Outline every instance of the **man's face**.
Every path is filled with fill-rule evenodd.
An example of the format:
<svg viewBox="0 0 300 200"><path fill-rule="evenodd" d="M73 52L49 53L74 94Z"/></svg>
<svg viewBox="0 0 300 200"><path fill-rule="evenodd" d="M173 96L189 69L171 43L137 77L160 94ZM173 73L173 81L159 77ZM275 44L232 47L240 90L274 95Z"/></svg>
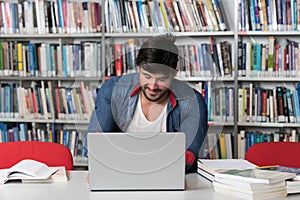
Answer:
<svg viewBox="0 0 300 200"><path fill-rule="evenodd" d="M145 98L149 101L153 102L157 102L165 100L169 91L169 88L175 75L171 74L165 75L167 74L159 73L161 74L157 73L154 74L147 71L140 67L139 68L139 79L141 87L141 89Z"/></svg>

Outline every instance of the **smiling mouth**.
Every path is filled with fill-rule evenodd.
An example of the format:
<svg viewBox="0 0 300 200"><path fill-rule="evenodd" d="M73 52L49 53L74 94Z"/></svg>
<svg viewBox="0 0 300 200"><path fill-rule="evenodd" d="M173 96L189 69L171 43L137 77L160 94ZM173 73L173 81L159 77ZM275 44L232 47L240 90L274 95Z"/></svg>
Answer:
<svg viewBox="0 0 300 200"><path fill-rule="evenodd" d="M154 96L160 93L162 91L158 89L152 90L148 89L149 94L152 96Z"/></svg>

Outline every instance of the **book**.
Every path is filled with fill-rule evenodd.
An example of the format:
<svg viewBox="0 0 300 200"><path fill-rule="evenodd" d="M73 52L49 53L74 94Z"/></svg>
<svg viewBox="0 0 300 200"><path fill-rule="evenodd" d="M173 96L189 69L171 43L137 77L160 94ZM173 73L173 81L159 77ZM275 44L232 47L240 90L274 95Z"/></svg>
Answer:
<svg viewBox="0 0 300 200"><path fill-rule="evenodd" d="M205 0L206 7L208 12L208 14L212 22L213 27L214 29L212 30L216 31L219 31L220 29L219 24L217 19L215 9L214 11L213 5L211 0ZM223 27L224 29L222 30L221 28L222 31L225 30L225 27Z"/></svg>
<svg viewBox="0 0 300 200"><path fill-rule="evenodd" d="M295 123L295 117L294 112L295 114L292 99L293 99L293 95L292 91L288 88L286 90L286 96L287 108L287 112L288 122L293 123Z"/></svg>
<svg viewBox="0 0 300 200"><path fill-rule="evenodd" d="M293 178L297 175L295 173L266 170L254 169L246 169L242 170L232 169L233 170L219 171L215 173L215 177L222 178L226 178L235 180L239 180L252 183L261 183L270 184L275 183L289 179Z"/></svg>
<svg viewBox="0 0 300 200"><path fill-rule="evenodd" d="M287 193L289 194L300 193L300 180L288 180L286 181L286 185Z"/></svg>
<svg viewBox="0 0 300 200"><path fill-rule="evenodd" d="M198 168L197 172L201 175L210 180L214 180L214 175L219 171L231 169L255 169L257 166L250 162L246 160L242 159L198 159L197 166L198 164Z"/></svg>
<svg viewBox="0 0 300 200"><path fill-rule="evenodd" d="M22 179L22 183L40 183L57 182L67 182L68 180L68 176L66 170L64 166L59 166L57 167L48 167L55 170L56 170L49 178L45 179L37 179L39 178L33 179L29 179L31 178L26 179Z"/></svg>
<svg viewBox="0 0 300 200"><path fill-rule="evenodd" d="M45 164L41 162L29 159L25 159L10 167L12 168L4 169L0 170L0 184L5 184L7 181L12 180L26 180L24 179L33 180L45 180L47 179L57 171L58 171L58 168L51 168L49 167Z"/></svg>
<svg viewBox="0 0 300 200"><path fill-rule="evenodd" d="M240 198L241 199L257 200L268 199L282 198L286 196L287 194L286 189L280 190L273 192L262 193L252 194L247 193L243 192L238 189L234 190L229 189L224 187L214 186L214 188L215 192L224 194Z"/></svg>
<svg viewBox="0 0 300 200"><path fill-rule="evenodd" d="M200 20L204 31L207 31L208 27L208 22L206 18L205 10L204 6L205 7L204 3L202 1L198 1L196 5L197 10L199 15Z"/></svg>
<svg viewBox="0 0 300 200"><path fill-rule="evenodd" d="M122 52L122 44L114 44L114 54L115 58L114 63L115 61L115 66L116 76L121 76L122 74L122 55L123 57Z"/></svg>
<svg viewBox="0 0 300 200"><path fill-rule="evenodd" d="M181 17L181 13L180 13L178 5L176 1L172 1L173 6L176 17L178 24L179 27L181 32L184 32L185 31L183 22ZM176 27L176 26L177 25L173 26ZM170 0L165 0L168 1ZM168 3L167 1L166 3ZM175 29L176 31L176 28Z"/></svg>
<svg viewBox="0 0 300 200"><path fill-rule="evenodd" d="M272 184L256 183L251 183L239 180L235 180L224 178L218 178L218 177L214 179L214 182L221 183L219 184L224 184L232 186L236 186L240 188L240 189L247 190L255 191L260 190L269 190L273 188L280 188L285 187L286 184L285 181L283 181L276 183Z"/></svg>
<svg viewBox="0 0 300 200"><path fill-rule="evenodd" d="M221 158L223 159L227 159L226 148L227 148L226 144L225 133L220 133L219 139L220 149ZM221 92L220 94L222 95L224 93L225 89L223 87L220 92ZM222 103L222 108L220 109L222 112L221 116L224 116L223 109L223 105ZM224 100L225 98L224 96L220 98ZM221 101L224 102L226 101Z"/></svg>
<svg viewBox="0 0 300 200"><path fill-rule="evenodd" d="M277 165L273 165L275 166L260 166L259 169L268 170L274 171L285 172L295 173L297 175L291 179L295 180L299 180L300 182L300 168L292 167Z"/></svg>
<svg viewBox="0 0 300 200"><path fill-rule="evenodd" d="M226 76L231 76L232 74L232 67L231 58L230 51L231 53L230 48L231 48L229 43L226 41L220 43L221 47L221 54L223 62L224 74Z"/></svg>
<svg viewBox="0 0 300 200"><path fill-rule="evenodd" d="M276 89L276 94L277 110L278 118L278 122L285 122L284 107L284 102L283 91L283 87L281 86L277 86Z"/></svg>
<svg viewBox="0 0 300 200"><path fill-rule="evenodd" d="M171 0L165 0L165 6L169 17L173 27L175 31L180 31L180 29L177 18L176 17L175 11L173 5L173 1Z"/></svg>
<svg viewBox="0 0 300 200"><path fill-rule="evenodd" d="M271 186L272 187L263 187L263 185L270 186L269 184L260 184L261 188L253 189L245 189L241 187L238 185L234 186L232 185L224 184L214 181L213 184L214 188L226 189L229 191L235 191L251 195L258 195L268 193L273 193L279 191L284 191L286 197L286 188L284 183L286 182L282 181L278 183L274 185L276 186L275 187ZM278 184L279 186L279 187L277 186Z"/></svg>
<svg viewBox="0 0 300 200"><path fill-rule="evenodd" d="M215 14L219 27L221 31L226 31L228 29L227 24L225 21L226 20L225 13L221 8L219 0L212 0L212 5L215 12Z"/></svg>

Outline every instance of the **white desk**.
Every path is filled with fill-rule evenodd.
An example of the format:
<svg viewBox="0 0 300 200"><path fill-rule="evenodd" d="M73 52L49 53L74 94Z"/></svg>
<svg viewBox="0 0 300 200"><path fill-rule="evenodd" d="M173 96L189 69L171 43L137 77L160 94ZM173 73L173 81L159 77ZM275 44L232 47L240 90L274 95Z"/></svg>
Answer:
<svg viewBox="0 0 300 200"><path fill-rule="evenodd" d="M19 199L24 200L93 200L99 199L104 200L118 199L131 200L139 199L148 200L193 200L197 199L202 200L237 200L240 198L235 198L214 192L211 183L197 174L190 174L186 176L186 191L131 191L109 192L90 192L86 180L87 171L70 171L69 176L70 180L67 182L45 183L8 183L4 185L0 185L0 200L15 200ZM300 199L300 194L298 195L289 195L286 199Z"/></svg>

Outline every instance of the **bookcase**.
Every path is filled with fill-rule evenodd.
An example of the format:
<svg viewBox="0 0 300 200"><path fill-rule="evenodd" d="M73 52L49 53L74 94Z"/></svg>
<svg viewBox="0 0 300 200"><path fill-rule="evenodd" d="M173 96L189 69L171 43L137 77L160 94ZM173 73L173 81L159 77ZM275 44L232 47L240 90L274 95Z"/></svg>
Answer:
<svg viewBox="0 0 300 200"><path fill-rule="evenodd" d="M271 141L288 141L299 142L299 97L298 93L299 89L299 77L300 73L299 66L299 30L300 2L292 0L288 1L274 0L276 1L262 0L260 1L240 1L239 8L241 14L238 32L238 53L237 57L238 61L238 74L237 78L238 86L238 103L239 103L237 120L238 130L238 148L242 148L238 151L238 157L243 157L246 149L250 146L258 142Z"/></svg>
<svg viewBox="0 0 300 200"><path fill-rule="evenodd" d="M86 166L86 160L83 146L90 115L94 105L97 90L105 80L112 76L135 72L134 60L139 46L144 39L167 32L172 32L177 38L177 42L180 52L180 62L178 78L198 89L205 97L209 108L210 130L209 128L210 144L204 145L201 155L207 154L208 149L217 143L220 133L227 138L227 146L235 146L236 128L236 97L235 58L237 33L235 21L237 12L225 12L231 9L231 1L227 0L218 1L194 1L184 0L164 1L160 0L150 1L136 1L98 0L86 2L81 0L49 0L7 1L0 1L0 28L1 33L0 60L1 92L1 142L17 140L37 140L49 142L59 142L69 147L74 157L75 166ZM147 5L153 19L146 20L148 15L144 11ZM235 156L234 148L228 154ZM215 13L213 5L219 10ZM177 25L173 24L175 18Z"/></svg>
<svg viewBox="0 0 300 200"><path fill-rule="evenodd" d="M300 114L295 112L300 109L294 97L298 93L299 67L299 53L298 42L300 35L298 31L300 11L300 2L295 0L287 1L275 0L154 0L150 1L140 0L95 0L91 1L75 0L41 0L15 1L2 0L0 4L0 66L1 86L0 119L1 141L20 140L29 139L63 143L72 149L75 166L86 166L83 144L90 115L94 105L97 90L105 80L112 76L135 72L134 60L139 47L144 39L169 32L176 36L180 59L177 78L191 85L201 92L205 98L209 113L209 127L207 139L201 150L199 157L206 158L242 158L251 135L252 141L265 133L275 136L275 132L285 136L285 140L292 138L298 141L297 133L299 129ZM270 109L270 95L274 106L277 86L287 91L283 96L292 98L281 99L287 105L293 101L291 114L283 117L275 116L275 109ZM256 20L266 19L267 13L264 8L272 4L276 11L276 2L287 2L284 7L296 15L281 14L285 20L276 25L269 20L256 23ZM274 54L267 53L266 46L274 48ZM293 57L283 56L285 51L293 52ZM287 74L286 65L294 67L291 73ZM259 100L269 103L255 104L257 95ZM282 71L275 72L277 65ZM250 98L253 109L249 109ZM284 112L289 113L285 107ZM270 114L273 110L272 120ZM263 100L266 96L268 100Z"/></svg>
<svg viewBox="0 0 300 200"><path fill-rule="evenodd" d="M120 69L119 62L116 62L115 50L119 48L123 56L119 60L129 65L129 69L122 69L123 72L128 73L136 70L129 64L133 63L130 59L132 52L129 50L135 45L137 50L144 39L167 32L172 32L176 37L176 43L179 49L179 62L177 78L191 85L201 92L205 98L208 106L209 114L209 133L207 140L200 153L199 157L207 157L209 152L218 142L219 135L223 136L225 146L225 135L228 148L228 158L234 157L235 136L235 129L237 128L235 120L235 98L236 90L235 83L235 51L236 39L235 22L235 13L227 14L226 11L231 9L232 3L238 3L222 0L221 2L225 11L222 16L227 19L220 26L217 21L215 27L211 21L209 25L202 26L197 24L196 20L190 24L186 15L186 25L179 25L185 22L172 23L164 20L162 24L154 25L150 23L140 23L141 27L137 28L132 25L126 28L123 27L122 16L118 17L118 13L122 13L120 9L115 5L108 9L115 18L109 22L109 15L106 21L110 27L105 34L106 48L106 62L105 66L111 66L116 69ZM204 5L207 10L207 19L209 19L208 5L213 1L140 1L147 3L150 13L161 11L162 2L166 2L165 7L171 2L175 12L183 4L190 8L189 14L193 17L193 5L198 3ZM109 76L113 69L108 69L105 76ZM129 1L128 3L129 7L133 1ZM152 7L157 8L157 10L151 9ZM212 9L211 13L216 13ZM163 19L163 10L161 17ZM110 1L106 2L110 5ZM168 12L168 7L165 11ZM133 20L136 20L133 15ZM223 55L221 54L226 51Z"/></svg>
<svg viewBox="0 0 300 200"><path fill-rule="evenodd" d="M1 78L0 89L1 102L0 123L0 142L32 140L61 143L68 147L72 153L75 167L87 167L87 162L84 146L89 119L94 106L97 90L103 81L101 64L103 36L101 29L101 1L55 1L50 0L8 1L0 1L0 74Z"/></svg>

